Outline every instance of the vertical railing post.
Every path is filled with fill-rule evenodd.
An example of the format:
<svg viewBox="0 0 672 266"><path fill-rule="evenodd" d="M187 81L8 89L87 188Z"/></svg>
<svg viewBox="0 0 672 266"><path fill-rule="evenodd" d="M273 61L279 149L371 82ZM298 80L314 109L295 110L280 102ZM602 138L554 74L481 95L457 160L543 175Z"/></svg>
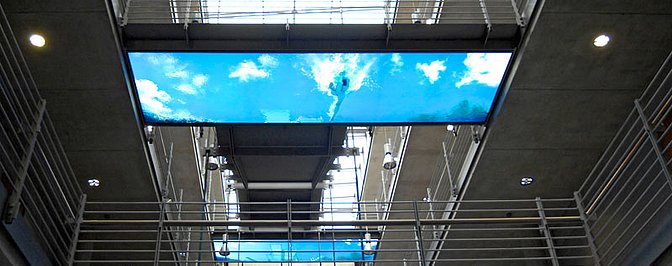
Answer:
<svg viewBox="0 0 672 266"><path fill-rule="evenodd" d="M456 193L457 188L453 182L453 179L452 174L450 169L449 156L447 150L445 146L445 140L442 144L443 155L445 163L446 170L448 175L450 190L450 197L448 198L452 198Z"/></svg>
<svg viewBox="0 0 672 266"><path fill-rule="evenodd" d="M555 247L553 242L552 237L547 221L545 213L542 202L540 197L536 197L535 199L540 219L541 217L541 222L540 226L547 244L548 249L552 262L552 266L559 266L558 258Z"/></svg>
<svg viewBox="0 0 672 266"><path fill-rule="evenodd" d="M422 232L422 226L420 220L420 216L419 214L417 201L413 201L414 214L415 220L415 231L418 248L419 265L421 266L425 266L426 264L424 246Z"/></svg>
<svg viewBox="0 0 672 266"><path fill-rule="evenodd" d="M13 190L10 195L5 204L4 213L4 223L12 224L19 212L21 195L25 186L25 182L28 177L28 171L31 165L31 161L33 158L35 147L37 144L37 139L41 131L41 127L46 107L46 100L41 100L38 107L37 114L35 114L35 121L31 128L29 144L21 161L21 167L17 177L13 182Z"/></svg>
<svg viewBox="0 0 672 266"><path fill-rule="evenodd" d="M662 170L664 174L667 181L667 185L672 188L672 176L669 169L667 161L664 156L663 153L658 144L657 138L654 134L650 124L648 121L648 118L644 112L638 99L634 101L636 110L641 121L643 125L644 130L647 137L651 142L652 146L658 162L661 164Z"/></svg>
<svg viewBox="0 0 672 266"><path fill-rule="evenodd" d="M293 239L292 232L292 202L291 198L287 200L287 223L288 229L287 227L288 237L288 257L289 265L292 265L292 237Z"/></svg>
<svg viewBox="0 0 672 266"><path fill-rule="evenodd" d="M128 23L128 16L131 3L131 0L126 0L126 4L125 2L123 13L122 16L121 25L122 27L127 25Z"/></svg>
<svg viewBox="0 0 672 266"><path fill-rule="evenodd" d="M516 0L511 0L511 2L514 14L516 18L516 22L519 26L524 27L525 25L525 23L520 13L520 11L516 2Z"/></svg>
<svg viewBox="0 0 672 266"><path fill-rule="evenodd" d="M158 265L159 264L160 256L161 245L163 229L163 225L165 214L165 209L167 201L167 197L163 197L162 200L160 207L160 215L158 224L157 228L157 232L154 261L154 265Z"/></svg>
<svg viewBox="0 0 672 266"><path fill-rule="evenodd" d="M483 0L479 0L479 4L483 13L484 21L486 23L488 31L492 28L492 25L485 1Z"/></svg>
<svg viewBox="0 0 672 266"><path fill-rule="evenodd" d="M601 266L599 254L596 247L595 243L594 238L591 232L591 229L588 223L588 218L586 214L583 206L581 202L581 196L577 190L574 194L574 198L576 202L578 211L581 219L583 228L585 232L586 238L589 246L596 266Z"/></svg>
<svg viewBox="0 0 672 266"><path fill-rule="evenodd" d="M68 260L68 265L73 265L78 243L81 226L85 209L86 201L86 194L82 194L80 198L80 203L79 210L76 216L74 222L75 227L71 239L71 243L69 255Z"/></svg>

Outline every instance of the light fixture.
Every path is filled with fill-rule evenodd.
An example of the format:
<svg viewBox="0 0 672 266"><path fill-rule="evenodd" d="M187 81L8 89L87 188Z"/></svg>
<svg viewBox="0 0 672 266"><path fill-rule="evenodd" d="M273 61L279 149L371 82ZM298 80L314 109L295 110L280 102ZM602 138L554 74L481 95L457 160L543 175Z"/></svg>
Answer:
<svg viewBox="0 0 672 266"><path fill-rule="evenodd" d="M226 169L226 167L224 167L228 164L227 159L225 156L217 156L218 162L220 166L222 169Z"/></svg>
<svg viewBox="0 0 672 266"><path fill-rule="evenodd" d="M45 38L42 36L38 34L32 34L29 38L30 43L34 46L37 47L41 47L45 46L46 42Z"/></svg>
<svg viewBox="0 0 672 266"><path fill-rule="evenodd" d="M220 169L221 171L221 176L223 180L228 181L233 175L233 171L229 169Z"/></svg>
<svg viewBox="0 0 672 266"><path fill-rule="evenodd" d="M383 160L383 168L389 170L396 168L397 164L398 163L396 161L392 155L392 149L390 144L386 143L385 145L384 143L384 148L385 154Z"/></svg>
<svg viewBox="0 0 672 266"><path fill-rule="evenodd" d="M457 136L457 126L453 125L447 125L447 131L451 132L454 136Z"/></svg>
<svg viewBox="0 0 672 266"><path fill-rule="evenodd" d="M219 251L219 254L223 256L227 256L231 253L228 247L228 233L227 235L226 233L222 235L222 245Z"/></svg>
<svg viewBox="0 0 672 266"><path fill-rule="evenodd" d="M91 187L99 187L100 185L100 181L98 179L94 178L87 180L88 186Z"/></svg>
<svg viewBox="0 0 672 266"><path fill-rule="evenodd" d="M531 185L534 181L534 177L529 176L521 178L520 183L521 186L526 186Z"/></svg>
<svg viewBox="0 0 672 266"><path fill-rule="evenodd" d="M411 17L413 22L413 24L421 24L423 23L422 19L423 20L421 11L418 7L418 9L415 9L414 12L411 13Z"/></svg>
<svg viewBox="0 0 672 266"><path fill-rule="evenodd" d="M596 47L603 47L607 46L610 41L610 37L607 35L602 34L594 38L593 45Z"/></svg>
<svg viewBox="0 0 672 266"><path fill-rule="evenodd" d="M371 235L370 233L366 233L365 236L365 238L363 250L363 254L368 255L372 255L376 252L375 251L373 247L371 239Z"/></svg>
<svg viewBox="0 0 672 266"><path fill-rule="evenodd" d="M219 167L219 160L216 158L218 157L210 156L208 158L208 162L206 166L208 170L209 170L213 171L218 169Z"/></svg>
<svg viewBox="0 0 672 266"><path fill-rule="evenodd" d="M150 125L149 125L145 127L146 137L147 137L147 141L149 144L153 144L153 142L155 135L154 131L154 127Z"/></svg>

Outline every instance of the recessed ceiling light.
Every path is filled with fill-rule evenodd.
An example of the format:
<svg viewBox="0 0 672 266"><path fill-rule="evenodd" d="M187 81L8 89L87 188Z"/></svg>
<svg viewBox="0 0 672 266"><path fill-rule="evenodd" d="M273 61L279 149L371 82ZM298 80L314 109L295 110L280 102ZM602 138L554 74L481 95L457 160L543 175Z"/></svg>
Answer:
<svg viewBox="0 0 672 266"><path fill-rule="evenodd" d="M520 183L522 186L526 186L530 185L534 182L534 178L530 176L526 177L521 178Z"/></svg>
<svg viewBox="0 0 672 266"><path fill-rule="evenodd" d="M98 179L94 178L87 180L87 182L90 188L91 187L99 187L100 185L100 181Z"/></svg>
<svg viewBox="0 0 672 266"><path fill-rule="evenodd" d="M607 46L610 40L610 37L606 35L602 34L603 35L600 35L595 38L593 43L595 47L603 47Z"/></svg>
<svg viewBox="0 0 672 266"><path fill-rule="evenodd" d="M46 41L44 37L38 34L34 34L29 37L29 39L30 43L34 46L39 47L43 47L46 43Z"/></svg>

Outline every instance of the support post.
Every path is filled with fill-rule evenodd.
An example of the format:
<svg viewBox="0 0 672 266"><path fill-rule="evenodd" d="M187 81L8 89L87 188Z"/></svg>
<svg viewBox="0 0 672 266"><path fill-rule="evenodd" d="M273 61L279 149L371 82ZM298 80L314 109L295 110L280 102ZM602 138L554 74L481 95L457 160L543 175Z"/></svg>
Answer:
<svg viewBox="0 0 672 266"><path fill-rule="evenodd" d="M13 183L13 190L6 202L3 212L4 223L9 224L13 223L19 212L21 195L23 191L28 174L28 170L30 167L38 137L41 131L41 126L46 108L46 100L40 100L36 116L35 122L31 127L29 144L21 161L21 169Z"/></svg>
<svg viewBox="0 0 672 266"><path fill-rule="evenodd" d="M80 198L80 203L79 210L75 218L74 223L75 221L75 227L71 238L70 249L68 260L68 265L74 265L74 260L77 248L78 240L84 213L85 209L86 201L86 194L82 194Z"/></svg>
<svg viewBox="0 0 672 266"><path fill-rule="evenodd" d="M590 227L588 223L588 218L586 214L583 206L581 203L581 197L578 191L574 192L574 196L577 206L578 211L581 219L583 228L585 232L588 244L591 250L594 260L596 266L601 266L599 254L597 251L597 248L594 241L594 238L591 232Z"/></svg>
<svg viewBox="0 0 672 266"><path fill-rule="evenodd" d="M558 257L554 245L549 227L547 221L545 213L542 202L540 196L535 198L539 216L541 219L541 224L540 222L541 230L545 238L550 256L552 261L553 266L559 266Z"/></svg>
<svg viewBox="0 0 672 266"><path fill-rule="evenodd" d="M421 266L425 266L426 264L424 246L422 232L422 227L419 214L417 201L413 201L414 214L415 218L415 230L418 247L419 265Z"/></svg>
<svg viewBox="0 0 672 266"><path fill-rule="evenodd" d="M166 209L165 211L167 201L167 197L163 197L162 200L160 207L160 217L158 222L157 231L157 237L155 249L154 260L154 265L159 265L160 255L162 237L163 229L163 224L166 211Z"/></svg>
<svg viewBox="0 0 672 266"><path fill-rule="evenodd" d="M667 160L665 159L662 151L661 150L656 137L653 133L651 126L648 121L648 118L644 112L638 98L635 102L635 107L638 113L638 115L643 125L644 130L647 137L651 142L655 155L656 153L657 160L661 165L664 174L668 184L672 189L672 176L669 168L667 164Z"/></svg>
<svg viewBox="0 0 672 266"><path fill-rule="evenodd" d="M287 228L288 236L288 255L289 265L292 265L292 237L293 239L292 232L292 201L291 199L287 199L287 222L288 230Z"/></svg>

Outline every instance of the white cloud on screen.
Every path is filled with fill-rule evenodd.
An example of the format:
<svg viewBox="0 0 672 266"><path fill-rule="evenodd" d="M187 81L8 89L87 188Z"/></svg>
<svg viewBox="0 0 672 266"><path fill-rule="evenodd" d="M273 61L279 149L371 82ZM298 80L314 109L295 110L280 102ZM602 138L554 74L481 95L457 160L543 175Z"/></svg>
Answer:
<svg viewBox="0 0 672 266"><path fill-rule="evenodd" d="M175 79L179 80L178 84L173 88L184 93L193 95L201 93L201 88L206 82L208 78L207 76L201 73L193 73L188 70L188 64L182 62L173 55L160 53L156 54L147 54L146 59L148 62L160 68L165 76L171 79Z"/></svg>
<svg viewBox="0 0 672 266"><path fill-rule="evenodd" d="M279 63L277 59L274 57L268 54L262 54L258 59L259 62L262 67L267 68L272 68L277 67Z"/></svg>
<svg viewBox="0 0 672 266"><path fill-rule="evenodd" d="M246 60L246 61L241 62L235 70L229 74L229 78L236 78L240 80L238 81L245 82L252 80L267 77L271 75L263 69L259 68L255 62Z"/></svg>
<svg viewBox="0 0 672 266"><path fill-rule="evenodd" d="M187 78L189 77L189 73L187 71L183 70L177 70L179 71L170 72L166 72L165 75L166 76L170 78Z"/></svg>
<svg viewBox="0 0 672 266"><path fill-rule="evenodd" d="M245 60L238 65L229 75L229 78L236 78L242 82L247 82L251 80L266 78L271 75L271 69L277 67L279 63L278 59L268 54L263 54L257 58L257 63L253 60Z"/></svg>
<svg viewBox="0 0 672 266"><path fill-rule="evenodd" d="M182 92L187 94L194 95L198 93L195 87L190 84L181 84L177 86L176 89Z"/></svg>
<svg viewBox="0 0 672 266"><path fill-rule="evenodd" d="M180 110L174 111L166 105L172 101L172 97L165 91L159 89L157 85L153 81L144 79L136 79L135 82L138 93L143 110L144 111L155 115L160 118L167 119L179 119L200 120L202 119L197 118L185 110ZM179 98L177 102L182 102Z"/></svg>
<svg viewBox="0 0 672 266"><path fill-rule="evenodd" d="M494 87L498 86L500 83L510 59L511 54L507 53L469 53L464 61L466 69L460 81L456 83L456 87L460 87L464 85L471 84L475 82L489 86Z"/></svg>
<svg viewBox="0 0 672 266"><path fill-rule="evenodd" d="M153 81L141 79L139 80L136 79L135 81L138 92L139 97L143 107L146 111L157 114L169 113L173 110L164 105L171 100L171 96L166 92L158 89L158 87Z"/></svg>
<svg viewBox="0 0 672 266"><path fill-rule="evenodd" d="M196 74L192 79L192 83L194 86L201 87L207 82L208 78L208 77L202 74Z"/></svg>
<svg viewBox="0 0 672 266"><path fill-rule="evenodd" d="M433 84L439 79L440 79L440 72L442 72L446 70L447 69L445 65L444 66L445 61L437 60L435 60L428 64L426 63L416 63L416 69L417 69L423 72L424 76L427 77L430 83Z"/></svg>
<svg viewBox="0 0 672 266"><path fill-rule="evenodd" d="M392 73L401 71L401 67L405 64L404 63L400 54L398 53L393 53L390 60L392 62L392 66L393 66L390 72Z"/></svg>
<svg viewBox="0 0 672 266"><path fill-rule="evenodd" d="M357 91L364 85L369 75L369 71L376 60L361 60L360 54L324 54L322 55L312 54L306 57L310 70L303 73L314 79L317 84L317 89L332 96L329 86L335 80L337 76L344 73L350 80L348 92Z"/></svg>
<svg viewBox="0 0 672 266"><path fill-rule="evenodd" d="M346 93L357 91L366 83L369 77L369 72L376 60L371 59L365 60L361 58L359 54L310 54L305 57L309 70L303 69L304 74L312 78L316 82L318 90L332 97L333 101L327 113L330 118L334 117L339 100L338 96L334 95L329 86L342 74L350 79Z"/></svg>

